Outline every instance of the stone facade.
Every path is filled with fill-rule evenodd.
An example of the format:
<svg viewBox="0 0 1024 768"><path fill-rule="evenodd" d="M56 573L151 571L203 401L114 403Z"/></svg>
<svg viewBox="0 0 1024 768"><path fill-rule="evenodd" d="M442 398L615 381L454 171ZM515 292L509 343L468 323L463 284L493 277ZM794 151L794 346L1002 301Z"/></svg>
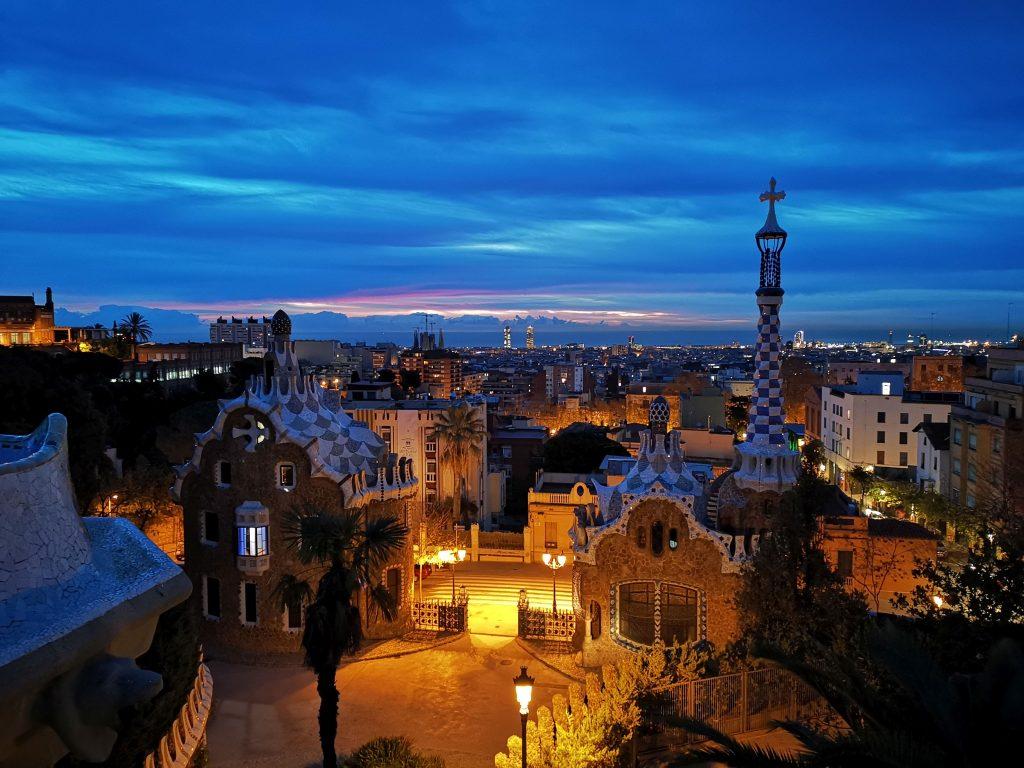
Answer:
<svg viewBox="0 0 1024 768"><path fill-rule="evenodd" d="M283 575L305 573L309 568L300 564L288 547L282 522L288 513L307 504L334 511L344 508L343 490L330 479L312 476L310 460L304 449L288 442L278 443L272 431L265 446L249 454L241 438L210 442L204 449L199 470L184 483L181 498L185 513L186 570L195 585L193 604L203 618L203 637L213 655L250 660L270 654L299 653L301 632L298 626L289 629L287 613L281 609L273 593ZM268 511L267 552L262 572L239 567L236 515L239 506L255 500ZM410 534L402 551L387 566L402 569L402 597L397 620L389 626L369 619L365 628L368 637L385 637L403 632L409 618L412 575L412 546L414 535ZM368 502L365 511L370 518L384 514L394 515L415 531L418 527L419 504L394 499ZM209 576L219 581L220 602L219 619L207 615ZM256 585L256 622L247 621L243 608L245 583ZM278 482L278 469L287 463L295 466L295 487L286 491ZM231 483L228 488L217 482L218 463L224 461L231 463ZM226 427L244 426L251 412L241 411L229 415ZM208 513L214 515L218 525L217 542L212 541Z"/></svg>
<svg viewBox="0 0 1024 768"><path fill-rule="evenodd" d="M409 625L414 533L419 527L419 505L411 502L417 491L411 460L393 455L379 436L343 412L327 407L320 384L301 372L290 337L290 320L280 311L272 320L274 343L265 360L265 374L255 378L242 396L222 403L212 429L198 435L192 459L179 469L174 492L183 507L186 569L195 584L194 606L203 618L203 638L212 655L251 661L299 651L304 609L299 604L284 610L274 592L286 574L302 578L315 590L318 574L299 562L288 545L286 523L290 512L309 507L336 512L346 508L361 508L370 520L381 515L393 515L411 530L402 550L381 568L380 581L392 590L400 605L396 621L384 623L371 611L363 611L364 634L371 638L398 635Z"/></svg>
<svg viewBox="0 0 1024 768"><path fill-rule="evenodd" d="M738 619L732 602L740 585L739 569L730 567L727 560L723 569L723 547L698 524L679 502L665 498L653 498L639 502L632 510L620 530L603 538L595 547L593 564L578 562L574 565L574 599L577 616L577 643L582 650L584 666L605 664L626 653L638 650L645 645L629 639L623 626L619 596L619 585L646 581L653 582L659 589L663 584L684 587L696 591L696 635L678 640L709 640L721 649L738 634ZM654 537L659 525L664 539L660 554L654 553ZM663 638L670 643L672 634Z"/></svg>

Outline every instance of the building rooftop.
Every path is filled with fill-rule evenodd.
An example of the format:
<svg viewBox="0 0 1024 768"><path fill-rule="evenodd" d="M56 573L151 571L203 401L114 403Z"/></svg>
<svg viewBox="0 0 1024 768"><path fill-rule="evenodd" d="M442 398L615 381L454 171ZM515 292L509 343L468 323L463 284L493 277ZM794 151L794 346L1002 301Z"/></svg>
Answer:
<svg viewBox="0 0 1024 768"><path fill-rule="evenodd" d="M939 450L949 450L949 426L948 422L936 422L923 422L914 428L914 432L923 432L934 447Z"/></svg>

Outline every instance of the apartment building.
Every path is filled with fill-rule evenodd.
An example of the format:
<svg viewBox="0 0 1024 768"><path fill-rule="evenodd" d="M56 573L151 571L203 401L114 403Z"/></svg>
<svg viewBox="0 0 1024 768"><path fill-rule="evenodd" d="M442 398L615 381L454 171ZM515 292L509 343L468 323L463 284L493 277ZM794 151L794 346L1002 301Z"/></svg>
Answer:
<svg viewBox="0 0 1024 768"><path fill-rule="evenodd" d="M845 490L848 486L846 475L856 467L872 468L910 479L918 462L917 438L913 431L920 423L947 422L952 405L960 396L954 393L924 393L905 391L903 371L871 371L861 370L856 384L821 387L820 435L825 448L828 476Z"/></svg>
<svg viewBox="0 0 1024 768"><path fill-rule="evenodd" d="M441 447L431 435L442 415L454 404L450 400L346 400L341 405L351 417L364 423L386 443L391 451L401 457L412 459L420 480L416 493L416 500L422 505L452 497L456 481L441 463ZM481 451L471 457L472 464L465 476L467 497L480 511L479 523L487 530L493 522L487 518L488 445L486 437L482 440ZM478 403L475 399L472 404L483 424L487 423L486 404L481 398Z"/></svg>
<svg viewBox="0 0 1024 768"><path fill-rule="evenodd" d="M1024 414L1024 348L1020 347L990 348L984 377L964 377L964 403L953 407L949 422L950 463L949 498L972 509L981 504L1000 503L1012 486L1020 485L1024 477L1024 434L1021 427ZM1018 490L1013 502L1019 514L1024 514L1024 503Z"/></svg>

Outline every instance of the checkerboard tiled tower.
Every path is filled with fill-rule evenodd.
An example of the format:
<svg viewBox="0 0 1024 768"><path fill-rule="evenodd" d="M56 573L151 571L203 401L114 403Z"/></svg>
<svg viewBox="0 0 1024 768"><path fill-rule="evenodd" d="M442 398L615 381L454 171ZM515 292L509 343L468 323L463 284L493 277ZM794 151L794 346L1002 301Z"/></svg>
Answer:
<svg viewBox="0 0 1024 768"><path fill-rule="evenodd" d="M757 490L782 490L795 482L798 463L797 454L788 448L784 430L784 413L781 377L781 348L779 310L782 304L784 291L781 287L781 253L789 236L776 219L775 203L785 198L785 192L776 190L776 180L772 177L768 190L760 196L760 201L769 203L767 220L754 237L761 255L760 284L756 292L759 313L758 336L755 352L754 392L750 409L745 442L738 447L736 481L740 486Z"/></svg>

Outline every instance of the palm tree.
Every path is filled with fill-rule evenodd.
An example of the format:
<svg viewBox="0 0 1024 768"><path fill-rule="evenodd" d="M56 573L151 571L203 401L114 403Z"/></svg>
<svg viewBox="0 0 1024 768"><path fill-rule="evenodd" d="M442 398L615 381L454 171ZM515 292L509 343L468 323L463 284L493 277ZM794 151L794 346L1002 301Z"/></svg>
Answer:
<svg viewBox="0 0 1024 768"><path fill-rule="evenodd" d="M147 342L151 339L152 333L152 329L149 323L141 313L137 312L131 312L122 319L120 329L122 334L126 335L130 341L131 347L132 360L137 362L137 344L140 342Z"/></svg>
<svg viewBox="0 0 1024 768"><path fill-rule="evenodd" d="M669 768L716 761L735 768L881 766L889 768L969 768L1006 763L1006 756L1018 752L1017 738L1024 728L1024 655L1018 643L1005 639L994 645L982 670L974 674L945 675L910 634L887 624L876 634L868 649L868 659L881 680L873 680L851 661L820 647L819 659L811 663L780 655L773 658L821 694L845 723L846 728L822 730L792 720L775 724L798 740L802 752L795 754L741 742L699 720L683 718L676 723L709 739L715 746L698 748L667 762Z"/></svg>
<svg viewBox="0 0 1024 768"><path fill-rule="evenodd" d="M452 474L454 487L453 504L453 520L462 519L462 501L466 494L466 485L465 478L470 470L470 459L481 454L483 441L486 435L486 427L475 409L465 402L451 407L441 415L430 435L430 439L437 441L441 463Z"/></svg>
<svg viewBox="0 0 1024 768"><path fill-rule="evenodd" d="M324 768L337 768L335 747L339 697L335 677L341 658L356 651L361 646L363 621L359 605L360 593L365 594L367 604L389 621L396 616L396 601L380 578L381 567L403 547L408 531L394 516L368 518L364 510L346 509L336 513L308 504L297 508L286 517L284 527L286 544L310 573L320 574L315 590L301 573L283 576L274 592L283 611L294 605L305 605L302 643L305 653L304 664L314 672L320 704L318 721Z"/></svg>

